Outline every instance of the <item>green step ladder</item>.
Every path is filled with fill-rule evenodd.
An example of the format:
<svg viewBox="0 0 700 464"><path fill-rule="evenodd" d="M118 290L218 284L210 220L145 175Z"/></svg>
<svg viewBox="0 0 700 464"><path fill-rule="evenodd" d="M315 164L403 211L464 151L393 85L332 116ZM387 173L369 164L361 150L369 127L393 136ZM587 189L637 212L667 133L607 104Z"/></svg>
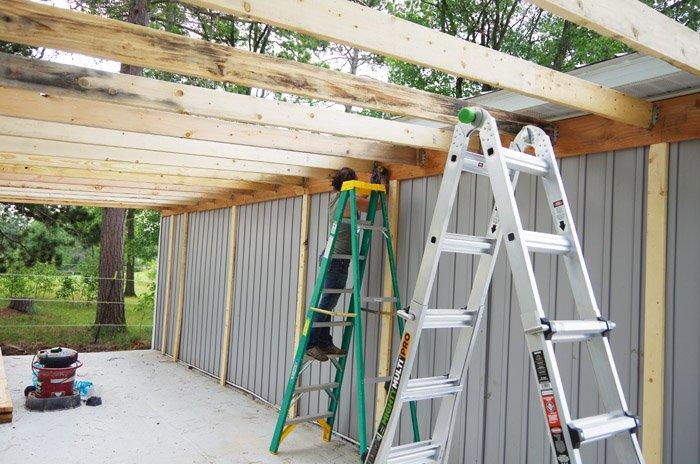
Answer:
<svg viewBox="0 0 700 464"><path fill-rule="evenodd" d="M360 454L363 458L367 450L365 396L364 358L362 332L361 311L383 315L382 311L366 310L361 307L362 302L394 302L394 315L401 307L395 259L387 211L386 190L383 185L348 180L342 186L328 240L321 261L320 269L306 316L282 403L280 412L270 447L271 453L276 454L282 441L289 435L298 424L306 422L317 422L322 428L324 441L330 441L338 407L348 355L330 355L329 360L335 368L334 382L315 385L300 386L299 378L315 360L305 355L310 330L314 328L316 314L322 313L331 316L331 321L317 323L332 327L344 327L341 348L348 354L353 331L357 382L358 432ZM362 297L362 282L371 243L372 233L376 230L382 232L385 238L394 297ZM330 263L332 259L351 259L353 288L345 289L323 289ZM327 411L298 417L289 417L290 409L305 393L323 391L331 398ZM349 312L329 311L317 308L322 294L332 292L351 293ZM352 255L334 255L337 229L342 221L350 222ZM358 220L357 195L370 196L365 220ZM414 441L420 440L415 403L410 403ZM374 223L378 205L382 210L383 223L380 227ZM400 336L404 329L404 320L397 317ZM351 218L342 218L349 201Z"/></svg>

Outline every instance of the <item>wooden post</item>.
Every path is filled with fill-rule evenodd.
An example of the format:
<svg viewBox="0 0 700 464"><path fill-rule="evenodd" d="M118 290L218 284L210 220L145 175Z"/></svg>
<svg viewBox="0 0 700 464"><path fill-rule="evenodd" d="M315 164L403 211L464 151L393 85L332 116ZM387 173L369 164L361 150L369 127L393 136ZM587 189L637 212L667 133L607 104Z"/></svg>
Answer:
<svg viewBox="0 0 700 464"><path fill-rule="evenodd" d="M392 355L393 327L395 316L388 314L382 314L380 317L380 337L378 359L378 377L384 377L389 376L391 367ZM398 240L399 202L399 180L390 180L389 190L388 205L389 209L388 213L394 251L396 256ZM386 393L383 382L377 383L377 391L375 409L375 426L379 421L383 412L386 400ZM387 296L393 295L393 289L391 271L387 255L385 258L385 263L383 281L383 290L382 295ZM393 303L388 302L383 304L383 312L390 312L394 311Z"/></svg>
<svg viewBox="0 0 700 464"><path fill-rule="evenodd" d="M174 232L177 216L172 216L168 219L170 223L169 228L167 250L165 269L165 285L163 307L163 315L161 339L161 353L164 355L167 351L170 306L171 302L171 284L172 278L171 274L172 270L174 247Z"/></svg>
<svg viewBox="0 0 700 464"><path fill-rule="evenodd" d="M230 207L230 219L228 249L226 280L226 289L224 323L224 327L221 351L220 376L220 384L225 387L228 371L228 366L232 320L235 271L237 235L237 206Z"/></svg>
<svg viewBox="0 0 700 464"><path fill-rule="evenodd" d="M7 380L4 369L4 364L1 349L0 352L0 423L12 422L13 413L13 405Z"/></svg>
<svg viewBox="0 0 700 464"><path fill-rule="evenodd" d="M181 236L179 253L178 270L178 292L177 309L175 323L175 330L173 344L173 361L176 362L179 360L183 315L184 310L185 282L187 263L188 231L189 225L189 213L184 213L181 227L180 238Z"/></svg>
<svg viewBox="0 0 700 464"><path fill-rule="evenodd" d="M665 347L665 319L667 210L669 143L650 145L647 169L647 199L645 241L644 303L643 390L642 419L643 417L642 438L644 459L647 464L661 464L663 460L664 419Z"/></svg>
<svg viewBox="0 0 700 464"><path fill-rule="evenodd" d="M306 310L306 297L308 258L308 242L310 214L310 195L306 192L302 198L301 225L299 252L299 270L297 292L294 343L293 347L295 350L299 343L304 322ZM297 414L297 402L290 406L289 417L295 417Z"/></svg>

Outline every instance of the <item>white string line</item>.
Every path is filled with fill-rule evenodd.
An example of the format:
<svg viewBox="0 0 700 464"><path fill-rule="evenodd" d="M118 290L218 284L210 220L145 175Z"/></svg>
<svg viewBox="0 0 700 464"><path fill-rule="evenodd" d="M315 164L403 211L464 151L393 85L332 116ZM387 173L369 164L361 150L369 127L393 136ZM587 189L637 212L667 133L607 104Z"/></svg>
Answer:
<svg viewBox="0 0 700 464"><path fill-rule="evenodd" d="M127 304L122 301L105 301L83 300L72 300L50 299L37 299L29 297L0 297L0 301L5 300L25 301L40 302L68 303L93 304Z"/></svg>
<svg viewBox="0 0 700 464"><path fill-rule="evenodd" d="M136 279L116 278L107 277L87 276L75 274L61 275L52 275L30 274L25 274L3 273L5 274L0 274L0 278L5 277L26 277L49 278L70 278L74 277L81 278L89 280L100 280L123 281L132 281L136 282Z"/></svg>
<svg viewBox="0 0 700 464"><path fill-rule="evenodd" d="M9 328L26 328L49 327L128 327L149 328L153 325L138 325L116 324L71 324L73 325L65 324L56 325L52 324L20 324L18 325L0 325L0 329Z"/></svg>

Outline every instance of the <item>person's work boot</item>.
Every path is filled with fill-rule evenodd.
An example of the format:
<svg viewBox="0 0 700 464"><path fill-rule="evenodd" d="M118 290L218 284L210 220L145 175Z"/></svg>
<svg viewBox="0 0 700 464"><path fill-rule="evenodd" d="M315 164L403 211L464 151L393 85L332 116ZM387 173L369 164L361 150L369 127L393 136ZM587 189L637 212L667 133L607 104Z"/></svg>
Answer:
<svg viewBox="0 0 700 464"><path fill-rule="evenodd" d="M330 360L326 354L325 350L319 347L315 346L306 350L305 355L310 357L321 362L324 362Z"/></svg>
<svg viewBox="0 0 700 464"><path fill-rule="evenodd" d="M326 347L321 348L326 355L330 355L345 356L347 353L347 351L337 347L333 345L330 345Z"/></svg>

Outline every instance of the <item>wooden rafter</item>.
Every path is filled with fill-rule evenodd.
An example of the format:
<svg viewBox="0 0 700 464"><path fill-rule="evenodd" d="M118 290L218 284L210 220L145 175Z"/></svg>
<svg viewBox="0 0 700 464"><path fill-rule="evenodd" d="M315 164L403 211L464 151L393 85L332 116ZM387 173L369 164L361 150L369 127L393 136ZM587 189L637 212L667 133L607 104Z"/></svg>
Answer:
<svg viewBox="0 0 700 464"><path fill-rule="evenodd" d="M250 52L132 24L52 7L24 0L4 0L0 5L0 39L11 42L59 49L118 61L123 63L225 82L260 88L398 114L454 123L458 109L467 105L465 101L322 68L315 66ZM635 112L636 102L628 102L621 93L619 98L630 104L631 114ZM514 116L507 113L494 113L506 121ZM515 116L521 123L529 118Z"/></svg>
<svg viewBox="0 0 700 464"><path fill-rule="evenodd" d="M18 195L6 194L0 191L0 203L33 204L60 205L89 206L95 207L118 208L141 209L150 209L161 210L172 206L155 201L151 202L137 202L130 200L120 200L100 199L93 196L89 198L60 198L53 195L42 196L40 195L28 195L22 194Z"/></svg>
<svg viewBox="0 0 700 464"><path fill-rule="evenodd" d="M48 168L57 175L62 175L64 169L74 169L127 173L134 178L142 174L148 174L162 176L168 176L198 178L203 182L212 179L223 181L244 181L263 182L291 186L301 186L304 182L304 177L286 176L281 176L273 174L263 174L251 172L210 169L185 168L166 164L142 164L137 162L109 161L94 160L87 157L55 156L53 151L46 146L60 143L38 140L34 142L23 142L22 144L34 149L40 155L7 152L0 150L0 171L4 165L43 167Z"/></svg>
<svg viewBox="0 0 700 464"><path fill-rule="evenodd" d="M348 137L341 137L234 122L102 102L88 99L56 95L9 87L0 87L0 114L15 117L126 131L181 138L184 147L193 144L192 140L203 140L249 147L260 147L264 150L254 150L261 158L275 153L266 149L311 153L341 157L349 164L355 159L391 163L415 164L418 158L417 149ZM270 156L269 161L274 162L276 157Z"/></svg>
<svg viewBox="0 0 700 464"><path fill-rule="evenodd" d="M364 139L411 147L442 149L449 146L452 131L384 119L368 117L351 113L236 94L124 74L112 73L0 53L0 85L10 87L0 100L7 115L19 115L16 111L30 111L15 98L5 102L7 96L21 88L43 93L48 101L61 101L60 96L89 98L91 104L98 101L162 111L155 113L163 117L163 112L194 115L218 119L281 127ZM77 106L71 117L80 118L74 123L131 130L127 127L113 127L106 124L116 123L95 112L86 116L79 112ZM181 135L202 133L203 127L182 128ZM60 117L60 113L53 112L54 105L44 104L43 112L49 110L52 118ZM523 123L531 123L541 126L546 124L541 121L522 119ZM66 99L66 105L77 105L79 101ZM58 111L71 110L63 105ZM189 124L194 125L196 120L191 119ZM97 118L90 123L90 116ZM146 116L138 116L141 122ZM23 99L31 94L24 93Z"/></svg>
<svg viewBox="0 0 700 464"><path fill-rule="evenodd" d="M652 104L611 89L533 63L522 59L463 40L346 0L220 0L184 0L192 5L221 11L340 43L469 79L599 115L640 127L649 127L652 123Z"/></svg>
<svg viewBox="0 0 700 464"><path fill-rule="evenodd" d="M679 68L696 75L700 76L700 34L688 28L650 7L638 0L527 0L532 3L570 21L595 31L602 35L621 41L630 47L645 54L662 59Z"/></svg>
<svg viewBox="0 0 700 464"><path fill-rule="evenodd" d="M91 159L107 159L152 164L164 164L185 167L216 169L314 177L325 177L331 170L349 166L360 171L371 171L372 161L292 151L228 144L224 143L95 128L0 116L0 150L29 154L42 151L39 147L52 148L55 156L76 156ZM25 147L22 140L32 140L32 147ZM52 141L47 144L40 141Z"/></svg>

